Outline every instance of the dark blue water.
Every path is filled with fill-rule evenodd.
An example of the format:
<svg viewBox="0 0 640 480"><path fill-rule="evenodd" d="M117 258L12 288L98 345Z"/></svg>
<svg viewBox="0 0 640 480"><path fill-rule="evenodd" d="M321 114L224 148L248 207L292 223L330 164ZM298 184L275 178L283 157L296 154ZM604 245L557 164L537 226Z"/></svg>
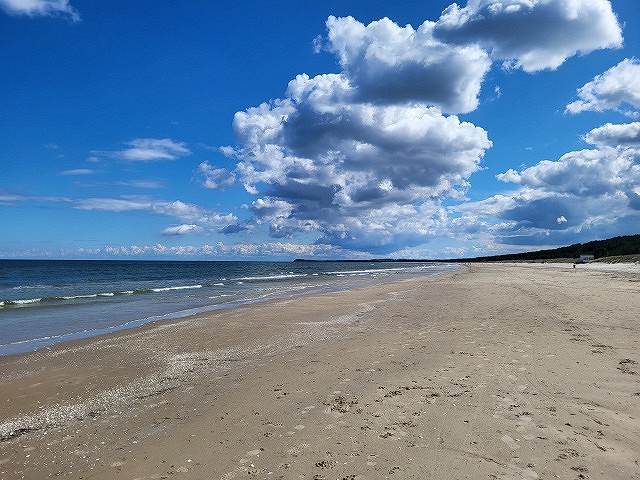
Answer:
<svg viewBox="0 0 640 480"><path fill-rule="evenodd" d="M432 275L453 269L453 265L405 262L184 262L132 261L72 261L0 260L0 355L26 352L66 341L98 335L163 319L178 318L202 312L276 298L319 292L354 288L418 276Z"/></svg>

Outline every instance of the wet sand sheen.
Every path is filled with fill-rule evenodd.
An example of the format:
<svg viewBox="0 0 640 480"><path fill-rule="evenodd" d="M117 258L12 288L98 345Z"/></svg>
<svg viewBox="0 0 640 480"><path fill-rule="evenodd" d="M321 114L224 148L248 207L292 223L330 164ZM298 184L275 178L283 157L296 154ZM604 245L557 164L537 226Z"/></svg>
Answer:
<svg viewBox="0 0 640 480"><path fill-rule="evenodd" d="M640 333L640 275L546 266L472 265L452 274L364 289L277 301L137 329L28 355L0 359L0 477L9 479L54 477L103 479L212 478L287 478L326 479L431 478L435 479L640 478Z"/></svg>

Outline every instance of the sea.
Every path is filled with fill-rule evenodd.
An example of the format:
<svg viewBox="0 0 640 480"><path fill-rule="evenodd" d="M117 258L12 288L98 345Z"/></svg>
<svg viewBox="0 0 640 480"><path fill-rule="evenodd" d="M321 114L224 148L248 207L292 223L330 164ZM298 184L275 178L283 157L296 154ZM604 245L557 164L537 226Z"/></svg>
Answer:
<svg viewBox="0 0 640 480"><path fill-rule="evenodd" d="M30 352L64 342L101 335L163 320L172 319L279 298L351 289L416 277L436 275L456 269L452 264L420 262L343 262L303 261L286 262L218 261L174 261L0 260L0 356Z"/></svg>

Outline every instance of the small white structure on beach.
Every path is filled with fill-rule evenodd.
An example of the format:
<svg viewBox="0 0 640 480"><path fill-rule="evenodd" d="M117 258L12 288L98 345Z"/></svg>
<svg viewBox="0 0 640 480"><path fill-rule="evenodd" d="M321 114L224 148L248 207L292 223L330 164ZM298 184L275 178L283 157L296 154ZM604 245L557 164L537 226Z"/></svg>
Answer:
<svg viewBox="0 0 640 480"><path fill-rule="evenodd" d="M592 254L581 254L579 259L578 263L589 263L593 261L594 259L594 255Z"/></svg>

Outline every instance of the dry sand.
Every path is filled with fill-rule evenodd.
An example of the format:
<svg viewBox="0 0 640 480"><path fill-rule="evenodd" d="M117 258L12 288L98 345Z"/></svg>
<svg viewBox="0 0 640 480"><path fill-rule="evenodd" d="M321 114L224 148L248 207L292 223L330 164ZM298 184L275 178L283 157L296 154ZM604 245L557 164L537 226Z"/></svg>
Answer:
<svg viewBox="0 0 640 480"><path fill-rule="evenodd" d="M496 479L640 479L640 271L637 266L615 272L563 265L463 265L457 273L365 289L275 301L124 332L27 355L0 358L0 479L42 479L55 476L77 479Z"/></svg>

